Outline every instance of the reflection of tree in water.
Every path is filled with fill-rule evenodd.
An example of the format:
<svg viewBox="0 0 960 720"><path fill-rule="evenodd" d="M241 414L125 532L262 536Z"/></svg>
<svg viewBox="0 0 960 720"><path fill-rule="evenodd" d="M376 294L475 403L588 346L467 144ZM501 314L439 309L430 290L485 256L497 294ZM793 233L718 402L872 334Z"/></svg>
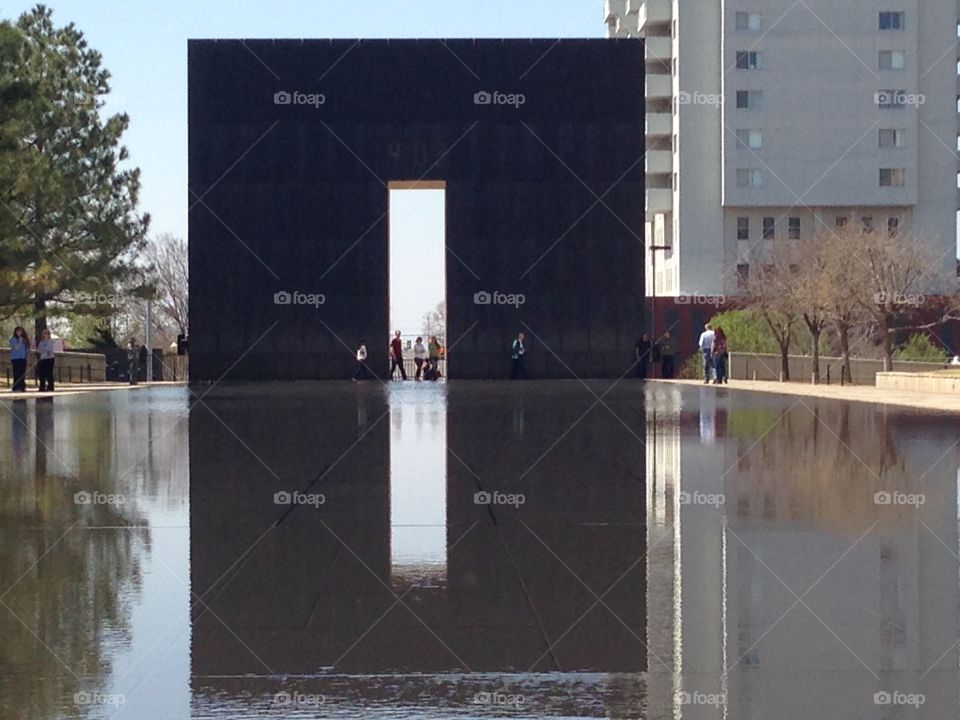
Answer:
<svg viewBox="0 0 960 720"><path fill-rule="evenodd" d="M84 689L105 692L110 668L109 652L117 645L130 642L130 612L141 585L140 556L149 550L149 532L125 487L119 487L114 442L116 429L111 413L93 413L71 418L66 432L55 438L53 407L38 402L32 413L22 411L12 418L11 434L0 438L0 455L10 459L0 465L0 596L9 609L0 606L0 715L4 718L40 718L85 715L86 709L73 703L74 693ZM82 491L127 495L124 505L81 505L74 502L74 493Z"/></svg>
<svg viewBox="0 0 960 720"><path fill-rule="evenodd" d="M728 413L729 436L737 441L737 473L741 476L735 488L729 485L735 474L728 475L728 503L735 497L735 516L739 519L814 522L839 531L859 534L878 517L878 508L874 501L874 493L881 491L919 492L907 471L906 462L896 446L890 418L885 411L843 403L796 406L781 417L777 410L733 408ZM898 510L885 517L903 517Z"/></svg>

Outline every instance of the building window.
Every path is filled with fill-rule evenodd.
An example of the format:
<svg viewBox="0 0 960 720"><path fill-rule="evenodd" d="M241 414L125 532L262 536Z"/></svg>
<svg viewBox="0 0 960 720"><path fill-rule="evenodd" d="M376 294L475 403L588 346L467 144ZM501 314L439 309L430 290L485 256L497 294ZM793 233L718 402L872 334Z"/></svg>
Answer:
<svg viewBox="0 0 960 720"><path fill-rule="evenodd" d="M750 236L749 229L749 217L737 217L737 240L749 240Z"/></svg>
<svg viewBox="0 0 960 720"><path fill-rule="evenodd" d="M671 37L674 39L678 38L677 37L677 19L673 19L672 26L672 33Z"/></svg>
<svg viewBox="0 0 960 720"><path fill-rule="evenodd" d="M903 187L905 184L905 169L899 168L881 168L879 174L879 183L881 187Z"/></svg>
<svg viewBox="0 0 960 720"><path fill-rule="evenodd" d="M768 240L773 240L775 237L775 217L763 217L762 223L763 233L763 239Z"/></svg>
<svg viewBox="0 0 960 720"><path fill-rule="evenodd" d="M743 188L756 187L762 186L762 172L758 169L737 169L736 176L737 187Z"/></svg>
<svg viewBox="0 0 960 720"><path fill-rule="evenodd" d="M846 227L848 223L848 218L845 216L837 216L835 220L835 225L837 229L842 229Z"/></svg>
<svg viewBox="0 0 960 720"><path fill-rule="evenodd" d="M678 173L674 171L673 176L673 190L676 191L678 190Z"/></svg>
<svg viewBox="0 0 960 720"><path fill-rule="evenodd" d="M762 14L758 12L736 12L735 16L736 30L741 31L759 31L762 27Z"/></svg>
<svg viewBox="0 0 960 720"><path fill-rule="evenodd" d="M875 94L875 102L881 109L902 109L906 107L911 100L911 96L908 95L906 90L898 89L882 89Z"/></svg>
<svg viewBox="0 0 960 720"><path fill-rule="evenodd" d="M904 130L900 129L879 129L879 148L896 148L903 147L904 143Z"/></svg>
<svg viewBox="0 0 960 720"><path fill-rule="evenodd" d="M736 91L736 105L737 109L759 110L762 104L763 96L763 91Z"/></svg>
<svg viewBox="0 0 960 720"><path fill-rule="evenodd" d="M793 240L800 239L801 231L801 219L798 217L790 217L788 220L788 238Z"/></svg>
<svg viewBox="0 0 960 720"><path fill-rule="evenodd" d="M868 233L873 231L873 216L861 216L861 224L863 231Z"/></svg>
<svg viewBox="0 0 960 720"><path fill-rule="evenodd" d="M737 145L739 148L750 149L762 149L763 134L761 130L754 130L742 129L736 131Z"/></svg>
<svg viewBox="0 0 960 720"><path fill-rule="evenodd" d="M905 29L905 12L899 11L881 11L879 14L879 30L884 31L901 31Z"/></svg>
<svg viewBox="0 0 960 720"><path fill-rule="evenodd" d="M757 51L736 51L736 68L742 70L756 70L762 68L762 53Z"/></svg>
<svg viewBox="0 0 960 720"><path fill-rule="evenodd" d="M904 51L883 50L879 52L878 66L880 70L905 70L906 55Z"/></svg>
<svg viewBox="0 0 960 720"><path fill-rule="evenodd" d="M746 263L739 263L737 266L737 285L739 290L747 290L749 286L750 265Z"/></svg>
<svg viewBox="0 0 960 720"><path fill-rule="evenodd" d="M899 217L893 216L895 217L888 217L887 222L887 232L890 237L896 237L899 235L900 221Z"/></svg>

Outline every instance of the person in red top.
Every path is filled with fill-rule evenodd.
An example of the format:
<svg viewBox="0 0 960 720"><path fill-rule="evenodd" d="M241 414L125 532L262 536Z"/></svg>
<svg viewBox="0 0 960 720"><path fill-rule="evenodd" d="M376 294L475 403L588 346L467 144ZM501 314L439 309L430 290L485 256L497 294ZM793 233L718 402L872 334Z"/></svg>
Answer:
<svg viewBox="0 0 960 720"><path fill-rule="evenodd" d="M401 331L397 330L393 338L390 343L390 353L391 359L390 376L393 380L395 371L399 367L402 380L407 380L406 373L403 364L402 346L401 337Z"/></svg>

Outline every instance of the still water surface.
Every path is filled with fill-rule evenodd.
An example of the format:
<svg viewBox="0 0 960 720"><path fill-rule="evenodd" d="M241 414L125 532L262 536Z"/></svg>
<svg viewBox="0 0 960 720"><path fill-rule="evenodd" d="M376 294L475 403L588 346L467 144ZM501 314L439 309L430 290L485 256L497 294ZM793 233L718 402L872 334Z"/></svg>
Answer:
<svg viewBox="0 0 960 720"><path fill-rule="evenodd" d="M654 718L957 718L960 580L957 497L960 418L870 405L658 384L462 382L448 384L289 384L150 389L5 403L7 431L0 438L0 718L50 718L593 717Z"/></svg>

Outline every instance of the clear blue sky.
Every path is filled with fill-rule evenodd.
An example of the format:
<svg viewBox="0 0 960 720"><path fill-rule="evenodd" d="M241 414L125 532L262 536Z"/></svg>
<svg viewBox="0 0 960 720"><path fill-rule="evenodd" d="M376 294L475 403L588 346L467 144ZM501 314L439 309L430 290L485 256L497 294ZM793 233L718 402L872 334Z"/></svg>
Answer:
<svg viewBox="0 0 960 720"><path fill-rule="evenodd" d="M601 0L270 0L125 0L47 0L58 27L74 21L91 44L103 54L104 65L112 73L112 97L107 100L106 112L126 111L132 119L125 140L133 163L142 170L141 207L153 216L151 233L169 232L187 237L187 38L308 38L604 37ZM406 331L418 332L420 317L443 297L429 302L400 290L391 303ZM423 227L417 227L418 214L413 207L407 209L408 231L391 239L405 246L431 236L441 243L426 216ZM14 18L33 6L33 1L0 4L0 17Z"/></svg>

